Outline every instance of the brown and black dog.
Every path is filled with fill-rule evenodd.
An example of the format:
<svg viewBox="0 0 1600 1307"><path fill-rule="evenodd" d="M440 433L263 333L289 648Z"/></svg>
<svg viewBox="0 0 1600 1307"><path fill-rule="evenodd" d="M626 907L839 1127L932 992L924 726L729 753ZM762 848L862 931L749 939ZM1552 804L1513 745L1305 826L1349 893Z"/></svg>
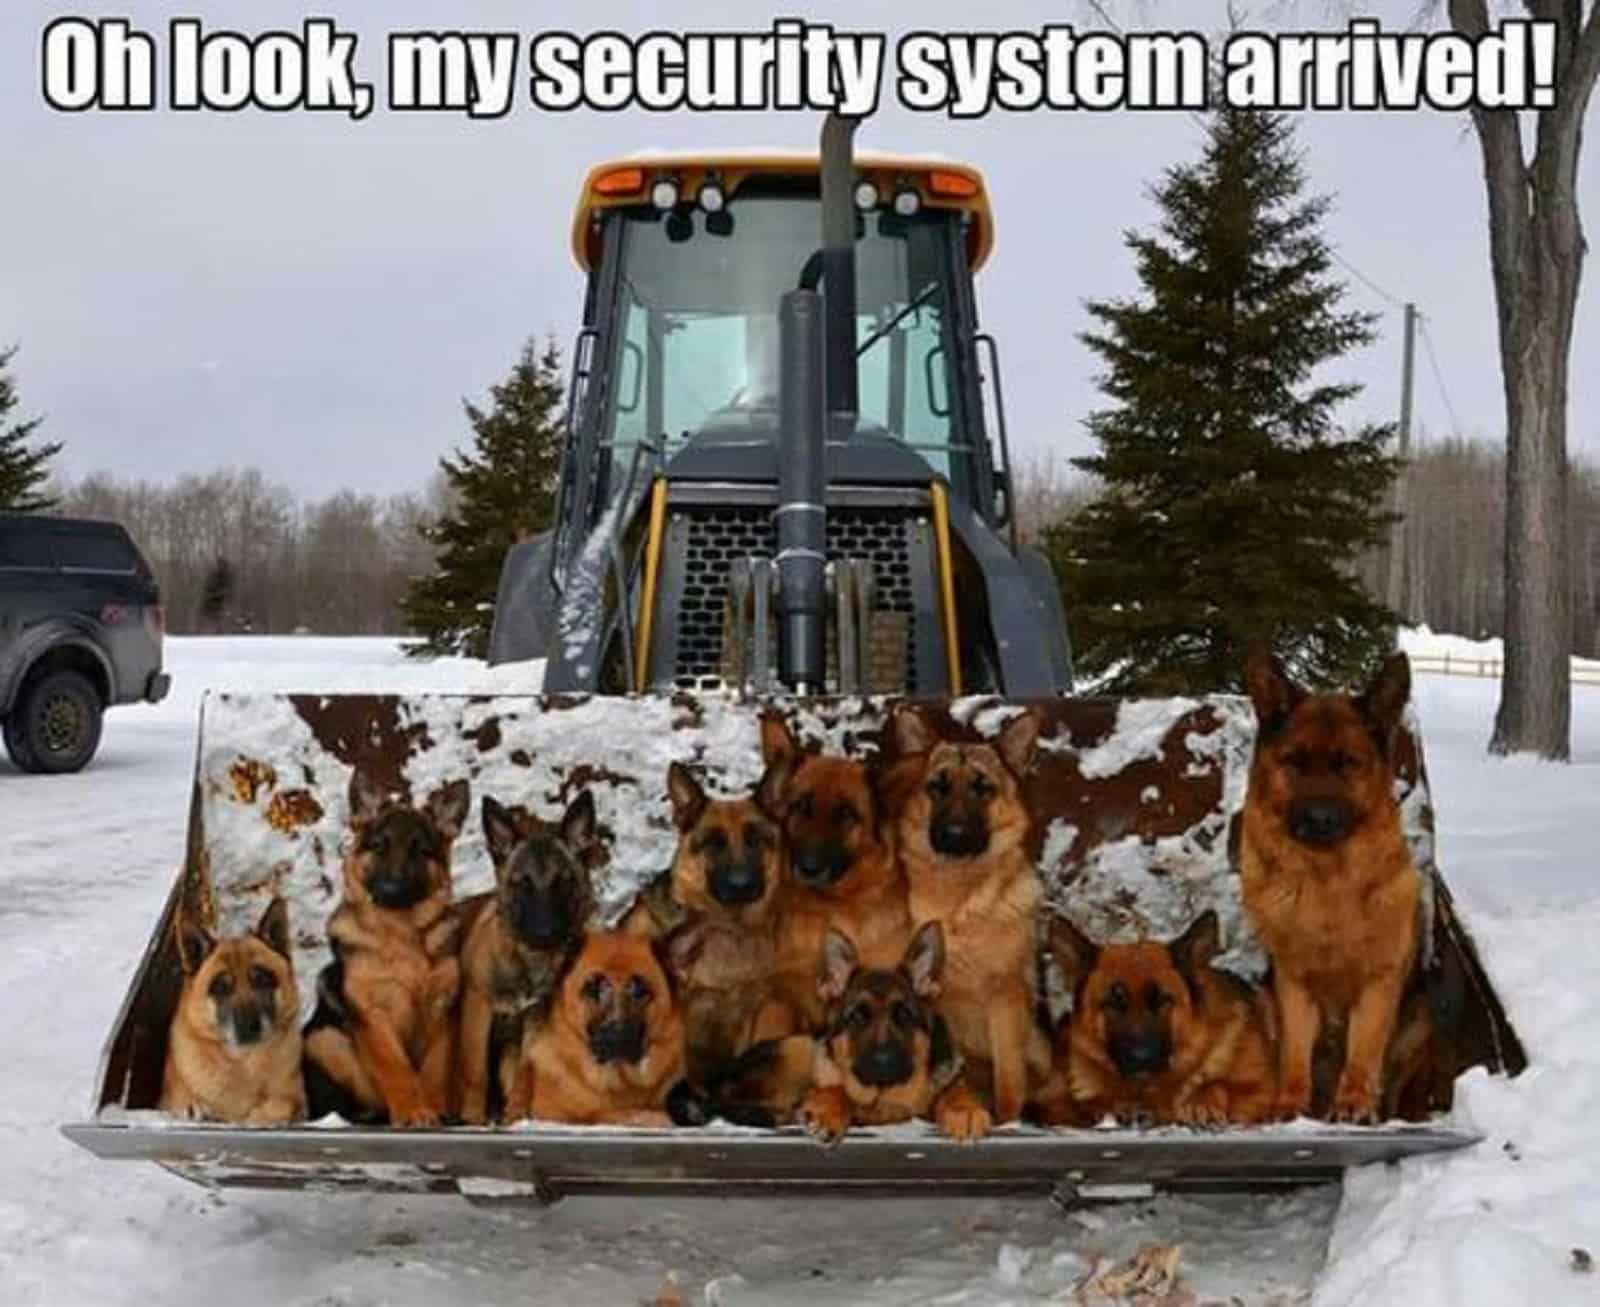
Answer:
<svg viewBox="0 0 1600 1307"><path fill-rule="evenodd" d="M1049 932L1051 951L1073 995L1072 1011L1057 1031L1055 1067L1037 1105L1039 1118L1049 1125L1093 1125L1109 1114L1125 1121L1211 1125L1260 1122L1269 1116L1275 1102L1276 1079L1270 1042L1270 999L1238 979L1209 965L1220 947L1218 918L1207 910L1178 938L1166 944L1150 941L1097 947L1064 918L1053 919Z"/></svg>
<svg viewBox="0 0 1600 1307"><path fill-rule="evenodd" d="M353 843L343 862L343 900L327 924L334 959L318 979L318 1006L304 1032L307 1089L313 1116L334 1110L351 1119L383 1119L400 1126L436 1125L452 1112L458 995L460 986L459 923L451 904L451 851L470 808L469 783L461 779L442 786L419 806L393 798L358 768L352 777L349 794Z"/></svg>
<svg viewBox="0 0 1600 1307"><path fill-rule="evenodd" d="M510 1102L510 1090L521 1051L525 1026L546 1019L562 976L582 946L596 898L583 858L596 839L596 813L592 793L584 788L571 802L553 830L521 810L508 808L484 795L481 811L486 844L495 869L495 892L464 901L459 907L463 937L459 1062L461 1119L469 1124L484 1124L495 1105L508 1117L523 1105Z"/></svg>
<svg viewBox="0 0 1600 1307"><path fill-rule="evenodd" d="M627 931L591 931L563 981L549 1019L527 1034L516 1095L527 1100L534 1118L577 1124L667 1126L680 1119L673 1100L685 1088L686 1028L677 989L705 941L699 921L692 919L655 940Z"/></svg>
<svg viewBox="0 0 1600 1307"><path fill-rule="evenodd" d="M866 966L892 969L902 957L912 933L906 886L865 762L803 749L782 717L772 712L761 719L762 756L769 766L787 765L786 780L779 797L782 826L788 842L792 875L782 894L775 989L786 1008L797 1016L800 1030L819 1031L825 1018L825 1003L817 987L818 963L827 932L835 929L849 938Z"/></svg>
<svg viewBox="0 0 1600 1307"><path fill-rule="evenodd" d="M722 1115L742 1124L773 1126L797 1119L823 1144L836 1144L852 1124L882 1125L931 1116L945 1133L962 1140L976 1139L990 1130L991 1115L961 1077L961 1058L937 1003L945 962L942 927L931 921L917 931L896 967L864 967L850 938L833 930L825 936L816 984L826 1003L826 1017L818 1036L797 1035L756 1045L728 1069L715 1088L714 1106Z"/></svg>
<svg viewBox="0 0 1600 1307"><path fill-rule="evenodd" d="M683 977L680 998L687 1035L688 1078L696 1088L704 1088L715 1073L756 1041L758 1027L773 999L772 978L777 953L779 896L788 873L788 854L779 820L779 799L789 764L781 761L768 768L752 795L733 799L711 799L687 767L675 761L668 770L668 792L679 837L670 876L673 903L701 922L699 946Z"/></svg>
<svg viewBox="0 0 1600 1307"><path fill-rule="evenodd" d="M1395 739L1410 690L1409 664L1403 652L1391 655L1361 695L1308 693L1293 683L1271 654L1259 646L1250 655L1246 680L1259 725L1240 828L1239 859L1244 904L1271 958L1279 1028L1278 1115L1296 1117L1313 1109L1313 1053L1323 1024L1345 1026L1345 1053L1329 1110L1339 1120L1372 1121L1380 1108L1384 1062L1418 952L1421 881L1402 829L1395 789Z"/></svg>
<svg viewBox="0 0 1600 1307"><path fill-rule="evenodd" d="M948 956L941 1007L971 1074L991 1080L993 1116L1000 1124L1019 1118L1032 1081L1043 1080L1050 1063L1049 1039L1036 1020L1036 911L1042 890L1029 849L1030 819L1021 786L1035 753L1041 722L1031 710L1011 718L994 743L942 737L915 708L903 707L893 715L893 732L899 758L889 770L884 787L893 821L896 850L907 881L911 919L917 925L936 920L943 926Z"/></svg>
<svg viewBox="0 0 1600 1307"><path fill-rule="evenodd" d="M252 934L219 940L197 923L179 921L177 944L185 978L170 1030L159 1108L189 1118L263 1125L283 1124L305 1118L306 1103L301 1071L302 1042L299 1027L299 995L292 967L287 909L283 899L274 897Z"/></svg>

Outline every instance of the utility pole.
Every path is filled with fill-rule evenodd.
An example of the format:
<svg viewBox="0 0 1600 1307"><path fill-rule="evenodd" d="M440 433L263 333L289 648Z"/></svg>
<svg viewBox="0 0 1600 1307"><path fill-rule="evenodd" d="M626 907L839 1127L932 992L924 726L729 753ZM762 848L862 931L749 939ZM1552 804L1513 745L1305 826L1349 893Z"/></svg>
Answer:
<svg viewBox="0 0 1600 1307"><path fill-rule="evenodd" d="M1407 544L1408 526L1405 516L1408 507L1406 489L1409 476L1409 459L1413 401L1415 335L1418 315L1414 304L1409 302L1404 305L1402 384L1398 433L1398 453L1403 466L1394 483L1391 509L1398 517L1392 526L1388 552L1387 603L1404 623L1414 620L1416 615L1412 610Z"/></svg>

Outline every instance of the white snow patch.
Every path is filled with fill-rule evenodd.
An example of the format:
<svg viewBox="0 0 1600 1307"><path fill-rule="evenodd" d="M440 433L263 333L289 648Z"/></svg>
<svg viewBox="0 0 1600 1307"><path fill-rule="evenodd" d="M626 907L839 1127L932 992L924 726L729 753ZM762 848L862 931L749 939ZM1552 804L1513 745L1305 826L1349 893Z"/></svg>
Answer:
<svg viewBox="0 0 1600 1307"><path fill-rule="evenodd" d="M1181 698L1164 699L1129 699L1119 703L1115 728L1103 742L1079 753L1078 768L1085 778L1098 779L1116 775L1133 763L1146 759L1159 760L1166 737L1180 718L1200 706L1197 700Z"/></svg>

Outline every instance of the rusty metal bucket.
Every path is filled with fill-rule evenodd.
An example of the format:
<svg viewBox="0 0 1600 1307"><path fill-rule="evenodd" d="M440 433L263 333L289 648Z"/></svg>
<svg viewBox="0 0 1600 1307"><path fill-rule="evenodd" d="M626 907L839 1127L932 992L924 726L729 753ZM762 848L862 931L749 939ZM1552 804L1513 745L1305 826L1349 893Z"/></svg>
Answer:
<svg viewBox="0 0 1600 1307"><path fill-rule="evenodd" d="M549 1199L562 1193L832 1187L846 1192L1078 1190L1097 1185L1187 1187L1282 1185L1335 1174L1347 1165L1470 1144L1476 1137L1443 1121L1456 1075L1472 1065L1516 1075L1526 1060L1435 863L1432 808L1414 718L1402 730L1399 766L1404 827L1428 886L1421 974L1440 1031L1423 1072L1402 1102L1409 1124L1370 1128L1283 1126L1222 1131L1040 1130L1013 1125L981 1144L956 1147L920 1125L857 1133L828 1153L798 1135L716 1127L658 1133L535 1126L427 1131L182 1126L155 1116L168 1031L182 978L171 924L179 911L199 913L224 930L247 929L274 893L289 900L297 972L308 1005L327 953L322 928L337 902L348 780L356 765L418 796L461 776L482 794L552 815L582 787L592 788L609 854L595 873L603 914L620 917L641 887L669 864L675 839L663 783L669 761L690 760L728 791L754 784L760 769L757 704L724 697L431 696L216 696L204 701L185 861L107 1043L91 1120L65 1127L67 1136L103 1157L152 1160L208 1184L459 1192L480 1199ZM1039 758L1027 782L1036 857L1050 905L1096 936L1178 933L1200 910L1217 910L1228 949L1218 963L1256 977L1265 961L1242 913L1231 853L1256 724L1247 700L1231 696L1167 700L973 698L922 705L961 731L990 736L1017 707L1032 706L1043 720ZM885 726L894 698L775 701L800 736L852 754L892 748ZM490 889L493 873L476 819L456 842L456 894Z"/></svg>

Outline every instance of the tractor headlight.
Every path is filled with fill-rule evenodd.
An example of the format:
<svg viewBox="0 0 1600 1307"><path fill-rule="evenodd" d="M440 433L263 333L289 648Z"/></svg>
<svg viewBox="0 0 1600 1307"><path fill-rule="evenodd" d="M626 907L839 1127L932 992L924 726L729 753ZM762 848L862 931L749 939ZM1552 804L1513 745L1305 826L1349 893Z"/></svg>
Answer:
<svg viewBox="0 0 1600 1307"><path fill-rule="evenodd" d="M893 207L896 214L903 217L913 217L920 211L921 198L919 193L914 187L907 185L900 188L894 196Z"/></svg>
<svg viewBox="0 0 1600 1307"><path fill-rule="evenodd" d="M669 178L661 178L653 184L650 194L653 206L660 211L669 211L677 206L679 195L679 188L676 180Z"/></svg>
<svg viewBox="0 0 1600 1307"><path fill-rule="evenodd" d="M725 206L726 198L721 183L713 179L703 183L698 193L698 202L701 209L707 214L715 214L721 212Z"/></svg>
<svg viewBox="0 0 1600 1307"><path fill-rule="evenodd" d="M876 184L869 179L863 179L857 183L854 192L854 198L857 209L863 212L868 212L877 208L880 200L879 190Z"/></svg>

